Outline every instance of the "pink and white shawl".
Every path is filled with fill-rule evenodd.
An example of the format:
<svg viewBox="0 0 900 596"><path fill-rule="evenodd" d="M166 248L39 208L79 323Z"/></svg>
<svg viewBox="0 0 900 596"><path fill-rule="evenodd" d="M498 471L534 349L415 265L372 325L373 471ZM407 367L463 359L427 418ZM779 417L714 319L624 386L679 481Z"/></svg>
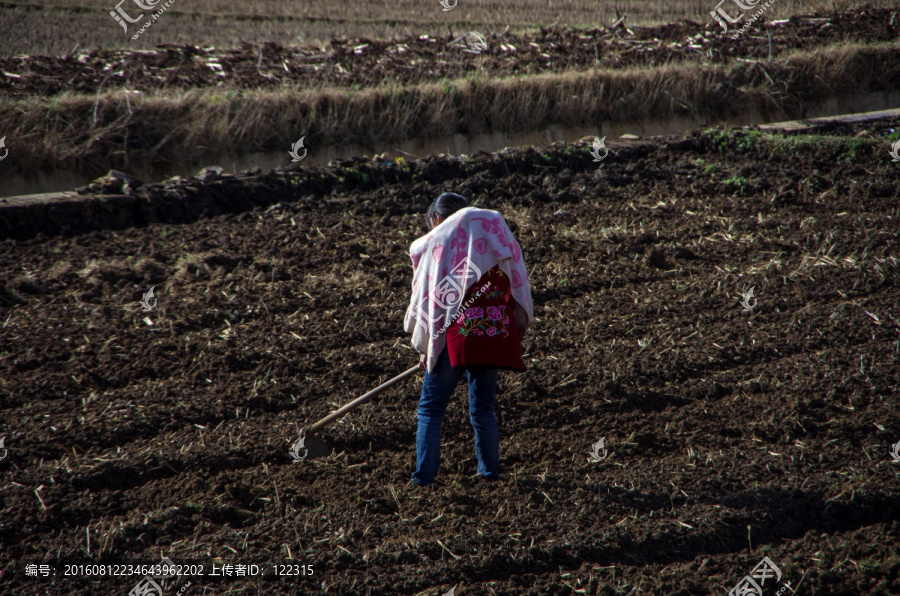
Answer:
<svg viewBox="0 0 900 596"><path fill-rule="evenodd" d="M498 264L509 280L515 304L515 316L520 332L524 332L535 321L529 281L521 249L502 216L496 211L469 207L457 211L428 233L412 243L410 250L413 267L412 297L404 321L405 331L413 334L412 344L421 353L427 354L427 370L432 371L438 357L446 345L446 330L458 316L458 312L468 289L474 285L482 275Z"/></svg>

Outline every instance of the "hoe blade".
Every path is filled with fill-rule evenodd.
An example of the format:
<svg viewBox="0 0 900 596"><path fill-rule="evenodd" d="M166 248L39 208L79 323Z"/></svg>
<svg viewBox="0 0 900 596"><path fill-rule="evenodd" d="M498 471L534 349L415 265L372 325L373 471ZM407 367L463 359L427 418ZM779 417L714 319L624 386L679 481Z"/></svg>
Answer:
<svg viewBox="0 0 900 596"><path fill-rule="evenodd" d="M332 446L315 434L310 434L305 437L305 447L308 451L306 459L316 459L328 456L332 454L334 450Z"/></svg>

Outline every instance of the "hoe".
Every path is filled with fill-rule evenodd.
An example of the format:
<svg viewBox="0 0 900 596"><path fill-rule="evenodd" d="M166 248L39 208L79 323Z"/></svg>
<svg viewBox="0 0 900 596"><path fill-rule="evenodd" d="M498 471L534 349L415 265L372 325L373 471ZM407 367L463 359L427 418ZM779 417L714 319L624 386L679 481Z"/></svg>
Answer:
<svg viewBox="0 0 900 596"><path fill-rule="evenodd" d="M333 452L333 448L321 438L314 434L337 419L367 402L372 398L390 387L416 374L419 369L417 365L389 380L374 389L352 401L301 431L301 437L299 441L299 447L308 449L306 458L311 459L321 458L329 455Z"/></svg>

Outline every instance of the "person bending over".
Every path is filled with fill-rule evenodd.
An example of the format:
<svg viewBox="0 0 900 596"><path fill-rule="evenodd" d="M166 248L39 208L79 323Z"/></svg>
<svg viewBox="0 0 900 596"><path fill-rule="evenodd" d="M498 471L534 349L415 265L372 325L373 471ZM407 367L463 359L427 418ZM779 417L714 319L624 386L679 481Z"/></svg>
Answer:
<svg viewBox="0 0 900 596"><path fill-rule="evenodd" d="M465 372L468 383L470 420L474 430L478 474L491 481L500 479L498 427L494 407L500 369L525 371L520 337L534 321L530 286L521 249L503 217L496 211L469 207L461 195L445 192L433 202L426 215L428 232L411 244L410 253L413 266L412 296L404 321L405 331L413 334L412 343L420 354L420 368L426 371L417 411L416 466L411 478L412 486L433 485L440 463L442 417L460 378Z"/></svg>

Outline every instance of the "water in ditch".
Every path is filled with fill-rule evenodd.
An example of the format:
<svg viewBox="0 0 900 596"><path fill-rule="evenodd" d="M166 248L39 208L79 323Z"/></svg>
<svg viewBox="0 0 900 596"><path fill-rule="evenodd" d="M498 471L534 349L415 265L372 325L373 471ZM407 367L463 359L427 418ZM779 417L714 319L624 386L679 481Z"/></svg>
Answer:
<svg viewBox="0 0 900 596"><path fill-rule="evenodd" d="M606 137L608 143L625 134L644 136L675 134L710 125L750 126L790 119L787 114L765 119L758 113L745 113L726 120L698 121L695 117L675 115L664 120L636 122L605 122L599 127L574 127L550 126L542 130L526 132L502 132L468 135L457 134L447 138L401 141L390 144L389 151L395 156L415 158L436 154L469 155L481 150L495 152L507 147L538 146L560 141L573 142L585 137ZM291 162L288 147L283 151L214 156L199 166L139 164L127 173L147 183L160 181L176 175L186 177L194 174L203 166L222 166L226 172L234 173L256 168L266 171ZM69 191L89 183L93 177L77 172L60 170L33 175L8 177L0 180L0 197ZM807 118L823 117L888 109L900 107L900 92L884 92L833 98L821 104L807 109ZM371 156L385 151L385 147L377 148L351 144L342 146L308 147L308 153L303 159L303 165L325 165L333 159L365 155Z"/></svg>

